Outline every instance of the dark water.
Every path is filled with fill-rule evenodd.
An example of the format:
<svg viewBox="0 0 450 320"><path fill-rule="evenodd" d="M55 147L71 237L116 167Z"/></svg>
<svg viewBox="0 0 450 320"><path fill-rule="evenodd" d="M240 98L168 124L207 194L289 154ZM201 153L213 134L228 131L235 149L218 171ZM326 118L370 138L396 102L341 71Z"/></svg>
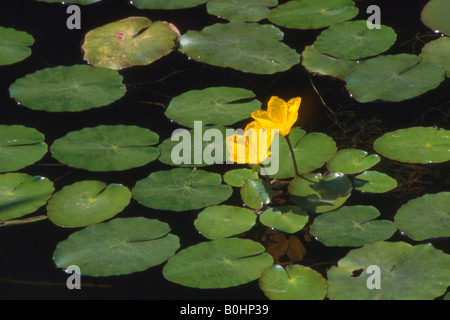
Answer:
<svg viewBox="0 0 450 320"><path fill-rule="evenodd" d="M33 111L18 105L9 97L8 88L17 79L42 68L83 63L81 44L85 33L94 28L116 20L132 16L146 16L153 20L162 20L174 23L182 33L192 29L200 30L220 20L208 15L204 6L192 9L170 11L138 10L125 1L103 1L98 4L82 7L82 31L73 31L66 29L66 6L28 0L2 0L0 4L0 25L26 31L36 37L32 56L23 62L10 66L0 67L0 124L20 124L35 128L44 133L48 144L72 131L104 124L119 124L136 125L156 131L163 139L170 137L172 131L178 127L167 119L160 104L167 105L173 97L190 90L222 85L246 88L254 91L260 101L266 102L274 94L286 99L297 96L303 98L299 124L304 130L328 133L337 141L339 148L359 148L372 152L373 141L386 132L413 126L434 126L450 128L450 112L449 79L439 88L418 98L401 103L382 103L360 104L349 97L341 81L310 75L299 65L286 72L273 75L254 75L205 65L189 59L181 53L175 52L148 66L121 71L129 91L124 98L105 108L72 114L57 114ZM65 240L74 231L57 228L48 221L33 224L0 229L0 299L60 299L87 298L110 299L266 299L256 282L230 289L208 291L187 288L168 282L162 277L162 265L134 275L99 279L84 277L82 281L83 289L76 292L68 291L65 285L67 275L53 265L52 254L58 242ZM348 204L368 204L376 206L386 219L392 218L402 204L421 195L449 190L450 165L419 166L405 165L384 159L379 169L399 180L399 189L385 195L353 195ZM419 53L424 43L438 37L420 22L420 13L427 0L357 1L360 12L359 19L366 19L365 8L374 3L382 8L382 23L393 27L398 35L398 42L388 53ZM130 188L154 171L170 169L157 161L145 167L117 173L93 173L61 166L48 155L41 162L21 171L28 174L45 176L54 181L57 190L72 183L88 179L123 184ZM169 223L173 234L180 236L182 248L204 240L192 226L197 213L183 213L157 212L139 205L134 201L119 217L141 216L158 219ZM303 264L318 266L319 272L344 256L349 251L344 248L327 248L318 243L305 243L307 253ZM312 44L320 31L303 31L282 29L286 34L285 42L300 53L306 45ZM448 241L439 241L435 246L450 253L450 245ZM330 110L322 105L312 83L320 93ZM399 234L392 239L410 241ZM44 208L36 214L46 214Z"/></svg>

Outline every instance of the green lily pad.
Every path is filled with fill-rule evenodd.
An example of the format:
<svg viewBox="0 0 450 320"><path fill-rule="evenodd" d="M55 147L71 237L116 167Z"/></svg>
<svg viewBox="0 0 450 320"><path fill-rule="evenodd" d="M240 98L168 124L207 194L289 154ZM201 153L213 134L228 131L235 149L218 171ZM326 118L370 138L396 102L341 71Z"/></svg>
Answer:
<svg viewBox="0 0 450 320"><path fill-rule="evenodd" d="M84 57L88 62L94 66L118 70L134 66L147 65L169 54L173 50L180 35L175 26L166 22L153 22L147 18L143 17L131 17L126 19L114 22L95 29L86 34L83 46L84 53Z"/></svg>
<svg viewBox="0 0 450 320"><path fill-rule="evenodd" d="M225 182L226 183L234 187L242 187L247 181L251 180L258 179L259 176L258 173L252 170L243 168L245 169L237 169L226 172L223 177Z"/></svg>
<svg viewBox="0 0 450 320"><path fill-rule="evenodd" d="M264 269L265 269L273 264L273 258L268 254L264 252L265 248L260 244L251 240L234 238L228 238L224 239L218 239L208 242L204 242L190 247L181 251L169 260L164 268L163 273L165 278L170 281L184 286L205 289L228 288L248 283L259 278Z"/></svg>
<svg viewBox="0 0 450 320"><path fill-rule="evenodd" d="M309 221L309 217L307 213L301 209L295 206L283 206L266 209L260 216L260 222L268 227L277 229L284 232L292 234L297 232L304 228Z"/></svg>
<svg viewBox="0 0 450 320"><path fill-rule="evenodd" d="M75 65L70 67L62 66L40 70L23 78L16 81L10 88L10 95L20 103L34 110L53 112L73 112L82 111L109 105L125 95L126 89L122 82L124 78L118 73L111 70L84 65Z"/></svg>
<svg viewBox="0 0 450 320"><path fill-rule="evenodd" d="M370 206L345 206L333 212L325 213L317 217L311 227L310 232L313 235L321 242L329 247L338 246L357 247L372 243L389 239L393 236L397 229L393 222L385 220L374 220L380 216L380 212L374 207Z"/></svg>
<svg viewBox="0 0 450 320"><path fill-rule="evenodd" d="M433 127L412 127L414 128L402 129L387 133L375 141L374 146L376 152L390 159L408 163L422 164L450 162L450 131L443 129L437 129Z"/></svg>
<svg viewBox="0 0 450 320"><path fill-rule="evenodd" d="M367 245L362 248L353 250L344 258L338 262L338 267L332 267L328 274L328 297L332 300L430 300L444 295L450 283L450 269L445 267L450 265L450 255L436 249L430 244L412 246L403 242L379 242ZM369 277L377 276L373 272L369 274L365 271L371 266L378 266L380 270L380 289L368 289L367 283L373 283Z"/></svg>
<svg viewBox="0 0 450 320"><path fill-rule="evenodd" d="M450 35L450 23L448 17L448 13L450 10L450 3L445 0L431 0L424 8L421 15L422 20L425 25L435 31L443 33Z"/></svg>
<svg viewBox="0 0 450 320"><path fill-rule="evenodd" d="M0 125L0 172L7 172L19 170L35 163L43 158L48 151L48 145L44 142L45 136L35 129L18 125L10 126Z"/></svg>
<svg viewBox="0 0 450 320"><path fill-rule="evenodd" d="M410 201L399 209L395 217L395 222L400 229L410 238L417 241L421 241L432 238L450 237L450 192L443 192L436 194L428 194L422 197Z"/></svg>
<svg viewBox="0 0 450 320"><path fill-rule="evenodd" d="M278 0L210 0L207 5L207 9L209 13L231 21L257 22L266 18L270 11L270 7L274 7L278 5Z"/></svg>
<svg viewBox="0 0 450 320"><path fill-rule="evenodd" d="M387 26L381 26L381 29L369 29L366 20L347 21L346 22L332 26L321 33L314 44L315 48L322 53L330 55L336 58L351 60L355 60L378 55L386 51L396 42L397 36L394 30Z"/></svg>
<svg viewBox="0 0 450 320"><path fill-rule="evenodd" d="M48 217L57 226L68 228L79 228L102 222L111 218L122 212L130 203L131 193L129 189L121 185L115 184L108 185L99 181L82 181L65 187L60 191L54 194L53 198L49 202L47 206Z"/></svg>
<svg viewBox="0 0 450 320"><path fill-rule="evenodd" d="M367 171L362 174L355 177L353 184L354 189L359 191L371 193L385 193L397 188L398 184L395 179L385 174L375 171Z"/></svg>
<svg viewBox="0 0 450 320"><path fill-rule="evenodd" d="M349 20L358 15L359 11L352 0L294 0L281 5L271 11L268 18L271 22L282 27L298 29L319 29Z"/></svg>
<svg viewBox="0 0 450 320"><path fill-rule="evenodd" d="M164 10L181 9L189 8L198 6L204 4L210 0L135 0L131 3L135 6L140 9L160 9Z"/></svg>
<svg viewBox="0 0 450 320"><path fill-rule="evenodd" d="M341 150L328 162L327 167L330 171L340 172L346 174L355 174L360 173L369 169L378 164L382 159L377 155L369 155L366 151L355 149L345 149Z"/></svg>
<svg viewBox="0 0 450 320"><path fill-rule="evenodd" d="M159 136L152 131L134 126L120 126L101 126L93 128L86 128L82 130L70 133L64 137L55 141L51 147L51 151L54 158L63 163L71 167L89 170L90 171L120 171L143 166L157 159L159 155L159 151L157 147L150 147L159 142Z"/></svg>
<svg viewBox="0 0 450 320"><path fill-rule="evenodd" d="M266 269L262 274L259 280L260 286L266 296L271 300L323 300L327 293L327 281L316 271L307 267L299 265L288 265L285 270L281 265L274 265L271 267Z"/></svg>
<svg viewBox="0 0 450 320"><path fill-rule="evenodd" d="M424 46L420 55L419 56L423 62L435 62L443 66L446 72L446 76L450 78L450 59L448 59L448 54L450 51L450 37L442 37L432 41L428 43Z"/></svg>
<svg viewBox="0 0 450 320"><path fill-rule="evenodd" d="M351 180L342 173L330 172L323 176L320 174L311 173L296 177L289 185L289 193L292 200L303 209L313 213L321 213L335 210L341 206L347 201L351 194L352 188Z"/></svg>
<svg viewBox="0 0 450 320"><path fill-rule="evenodd" d="M251 229L256 223L256 219L257 217L253 211L245 208L236 207L223 205L224 206L216 206L208 207L199 214L195 222L196 229L204 236L209 239L226 238L243 233Z"/></svg>
<svg viewBox="0 0 450 320"><path fill-rule="evenodd" d="M21 61L25 59L30 56L32 52L29 47L34 44L34 40L33 36L25 32L16 30L12 28L8 28L0 27L0 66L6 65L10 65Z"/></svg>
<svg viewBox="0 0 450 320"><path fill-rule="evenodd" d="M406 54L379 56L356 66L346 79L347 83L347 89L357 101L364 103L379 100L397 102L414 98L438 87L445 79L445 72L441 65L433 62L426 62L420 63L420 58L414 55Z"/></svg>
<svg viewBox="0 0 450 320"><path fill-rule="evenodd" d="M144 271L150 268L161 264L174 255L180 246L179 238L169 233L171 228L165 223L159 221L142 218L113 219L109 222L93 225L71 235L67 240L60 242L57 246L53 256L54 262L58 268L66 268L72 265L77 265L80 269L82 275L97 277L103 277L123 275Z"/></svg>
<svg viewBox="0 0 450 320"><path fill-rule="evenodd" d="M232 194L232 190L231 186L222 184L222 179L221 175L200 170L183 168L177 168L172 170L155 172L145 179L138 182L133 190L134 198L143 205L154 209L175 211L179 212L200 209L209 206L217 205L227 200Z"/></svg>
<svg viewBox="0 0 450 320"><path fill-rule="evenodd" d="M261 103L255 98L255 94L251 91L245 89L224 87L214 87L206 89L189 91L177 97L172 100L165 114L169 118L186 127L194 128L194 121L202 121L203 126L212 124L226 126L251 117L252 112L261 109Z"/></svg>
<svg viewBox="0 0 450 320"><path fill-rule="evenodd" d="M2 221L20 218L28 214L33 213L46 204L51 197L54 191L54 187L52 182L46 178L38 176L36 177L32 177L28 175L19 173L0 174L0 220Z"/></svg>
<svg viewBox="0 0 450 320"><path fill-rule="evenodd" d="M245 205L253 209L257 210L261 209L265 205L271 204L272 198L272 191L269 185L264 180L258 179L254 179L246 182L241 189L241 197Z"/></svg>
<svg viewBox="0 0 450 320"><path fill-rule="evenodd" d="M277 27L270 25L263 25L252 23L232 22L225 24L217 24L207 27L201 31L189 31L181 37L181 50L191 58L204 63L221 67L227 67L239 70L243 72L261 74L272 74L290 69L293 66L300 63L300 57L297 52L281 42L285 36Z"/></svg>

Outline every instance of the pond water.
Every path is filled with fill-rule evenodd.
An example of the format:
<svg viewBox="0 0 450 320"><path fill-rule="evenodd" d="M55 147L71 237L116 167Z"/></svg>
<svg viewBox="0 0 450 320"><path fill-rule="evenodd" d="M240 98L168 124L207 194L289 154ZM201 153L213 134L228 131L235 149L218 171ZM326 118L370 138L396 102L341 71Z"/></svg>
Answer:
<svg viewBox="0 0 450 320"><path fill-rule="evenodd" d="M162 141L169 138L178 125L167 118L164 113L172 98L191 90L217 86L231 86L252 90L264 104L273 96L288 98L300 96L302 101L298 125L308 132L324 132L337 141L338 149L357 148L373 153L373 142L386 132L417 126L445 128L450 129L450 95L448 78L438 88L416 98L399 103L379 102L368 104L359 103L346 91L344 82L328 77L312 75L299 64L284 72L271 75L259 75L207 65L188 58L180 52L173 52L148 66L125 69L121 73L127 86L127 96L107 107L76 113L51 113L35 111L19 105L9 96L9 86L19 78L47 67L84 64L81 44L86 32L110 22L133 16L144 16L151 19L172 22L184 34L189 30L201 30L222 20L208 14L205 6L180 10L139 10L127 1L103 1L82 8L82 30L70 30L66 29L66 6L30 0L3 0L0 4L0 26L26 31L35 37L31 57L17 64L0 67L0 125L19 124L36 129L44 134L48 145L70 132L100 125L135 125L152 130L160 135ZM70 299L74 298L151 299L267 299L256 281L233 288L210 290L192 289L166 281L162 273L163 265L132 275L104 278L83 278L83 291L69 291L66 287L67 274L55 267L52 256L57 244L70 236L74 230L57 227L47 220L25 225L0 228L0 298L5 299ZM371 205L378 208L384 219L391 219L402 205L425 194L448 191L450 184L450 163L428 165L406 165L384 158L378 168L398 181L398 188L386 194L354 194L346 205ZM393 28L398 36L396 44L386 54L408 53L419 54L425 42L438 36L420 21L420 12L428 1L424 0L356 1L360 9L359 19L368 19L364 9L373 4L379 5L382 11L382 23ZM108 183L120 183L132 189L139 180L153 172L172 168L157 161L144 167L121 172L95 173L68 167L59 163L48 154L41 161L20 171L33 176L44 176L54 182L56 191L77 181L98 180ZM134 201L117 217L146 217L166 222L170 225L172 234L179 236L182 249L205 240L193 226L198 212L175 213L158 211L145 207ZM316 240L308 243L300 236L307 253L301 263L324 274L328 268L347 255L351 249L325 246ZM298 30L281 28L285 35L284 42L299 53L314 42L322 30ZM434 246L450 254L450 243L448 239L431 241ZM398 232L392 239L418 244ZM231 202L242 206L239 194L234 194ZM225 169L219 166L210 170L223 173ZM44 207L34 215L47 214Z"/></svg>

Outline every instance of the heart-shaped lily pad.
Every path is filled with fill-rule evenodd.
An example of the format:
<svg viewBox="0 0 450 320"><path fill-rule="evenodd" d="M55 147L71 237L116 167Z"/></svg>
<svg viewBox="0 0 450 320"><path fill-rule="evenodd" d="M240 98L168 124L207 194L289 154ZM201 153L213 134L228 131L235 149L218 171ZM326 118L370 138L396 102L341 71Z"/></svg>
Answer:
<svg viewBox="0 0 450 320"><path fill-rule="evenodd" d="M29 34L25 32L16 30L11 28L0 27L0 66L13 64L17 62L21 61L25 59L31 55L31 49L29 48L34 42L34 38Z"/></svg>
<svg viewBox="0 0 450 320"><path fill-rule="evenodd" d="M366 151L355 149L345 149L341 150L328 162L327 167L330 171L341 172L345 174L353 174L360 173L367 170L371 168L380 162L381 158L377 155L369 155Z"/></svg>
<svg viewBox="0 0 450 320"><path fill-rule="evenodd" d="M174 255L180 246L178 237L170 234L170 227L165 223L159 221L142 218L127 218L125 219L115 219L107 223L93 225L73 234L66 240L58 244L53 256L56 266L60 268L66 268L72 265L77 265L80 269L82 275L97 277L124 275L143 271L162 263Z"/></svg>
<svg viewBox="0 0 450 320"><path fill-rule="evenodd" d="M385 174L375 171L367 171L355 177L353 184L354 189L359 191L371 193L385 193L397 188L398 184L395 179Z"/></svg>
<svg viewBox="0 0 450 320"><path fill-rule="evenodd" d="M418 56L425 62L435 62L443 66L446 72L446 76L450 78L450 59L448 58L448 54L450 51L450 37L442 37L432 41L428 43L424 46L420 55Z"/></svg>
<svg viewBox="0 0 450 320"><path fill-rule="evenodd" d="M450 10L450 3L445 0L431 0L424 8L421 15L422 20L424 24L435 31L443 33L450 35L450 23L448 17L448 13Z"/></svg>
<svg viewBox="0 0 450 320"><path fill-rule="evenodd" d="M164 10L181 9L189 8L198 6L204 4L210 0L133 0L133 5L141 9L160 9Z"/></svg>
<svg viewBox="0 0 450 320"><path fill-rule="evenodd" d="M282 206L266 209L260 216L260 222L266 226L272 228L288 233L292 234L297 232L304 228L308 222L309 218L308 213L295 206Z"/></svg>
<svg viewBox="0 0 450 320"><path fill-rule="evenodd" d="M225 173L223 178L226 183L232 186L237 187L242 187L247 181L251 180L258 179L258 173L252 170L243 168L245 169L239 169L231 170Z"/></svg>
<svg viewBox="0 0 450 320"><path fill-rule="evenodd" d="M93 128L86 128L82 130L70 133L64 137L55 141L51 148L52 156L62 163L72 167L84 169L91 171L120 171L143 166L157 159L159 155L159 149L151 146L159 142L159 136L155 133L146 129L133 126L101 126Z"/></svg>
<svg viewBox="0 0 450 320"><path fill-rule="evenodd" d="M270 7L274 7L278 5L278 0L212 0L208 2L207 7L209 13L231 21L257 22L266 18L270 11Z"/></svg>
<svg viewBox="0 0 450 320"><path fill-rule="evenodd" d="M264 205L268 205L272 200L272 191L270 187L267 182L261 179L254 179L246 182L241 189L241 197L245 205L246 205L250 208L257 210L261 209Z"/></svg>

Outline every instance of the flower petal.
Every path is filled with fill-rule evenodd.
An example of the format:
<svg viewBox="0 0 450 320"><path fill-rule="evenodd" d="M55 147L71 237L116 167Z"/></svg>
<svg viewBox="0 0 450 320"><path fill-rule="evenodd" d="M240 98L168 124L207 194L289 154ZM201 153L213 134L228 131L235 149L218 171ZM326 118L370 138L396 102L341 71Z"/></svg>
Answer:
<svg viewBox="0 0 450 320"><path fill-rule="evenodd" d="M268 104L268 109L267 111L271 120L276 123L285 123L287 119L288 111L288 106L286 102L278 97L274 96L270 100Z"/></svg>

